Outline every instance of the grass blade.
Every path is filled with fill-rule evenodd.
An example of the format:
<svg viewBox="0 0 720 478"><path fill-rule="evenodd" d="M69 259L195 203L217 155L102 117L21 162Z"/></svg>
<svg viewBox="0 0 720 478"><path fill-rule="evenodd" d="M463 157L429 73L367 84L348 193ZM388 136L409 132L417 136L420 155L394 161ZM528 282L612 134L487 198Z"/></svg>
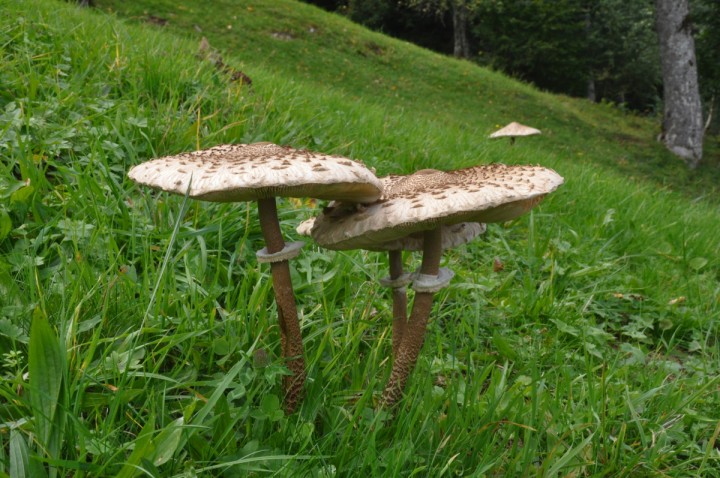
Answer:
<svg viewBox="0 0 720 478"><path fill-rule="evenodd" d="M137 475L141 470L140 465L143 459L152 455L155 449L152 437L154 432L155 422L155 416L151 414L135 441L135 446L127 461L116 477L119 478L131 478Z"/></svg>
<svg viewBox="0 0 720 478"><path fill-rule="evenodd" d="M569 450L556 462L553 465L548 472L546 476L556 476L560 473L563 468L568 467L571 461L582 451L587 448L595 434L596 433L592 433L587 437L579 444L575 447Z"/></svg>

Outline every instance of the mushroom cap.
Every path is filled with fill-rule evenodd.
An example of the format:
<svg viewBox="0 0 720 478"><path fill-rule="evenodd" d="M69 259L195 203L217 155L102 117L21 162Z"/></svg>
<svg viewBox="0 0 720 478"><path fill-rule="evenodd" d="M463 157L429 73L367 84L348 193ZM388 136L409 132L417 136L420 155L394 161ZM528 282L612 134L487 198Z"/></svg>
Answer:
<svg viewBox="0 0 720 478"><path fill-rule="evenodd" d="M501 164L489 164L448 172L424 170L405 177L394 177L379 201L361 208L356 212L335 217L330 213L318 217L311 231L312 237L319 245L338 250L360 248L372 250L384 250L382 245L418 232L427 230L443 225L451 225L467 222L502 222L516 218L538 204L545 195L553 191L563 183L563 178L551 169L538 166L509 166Z"/></svg>
<svg viewBox="0 0 720 478"><path fill-rule="evenodd" d="M465 222L457 224L441 226L442 230L442 239L441 246L443 250L451 249L469 242L486 231L486 225L482 223L472 222ZM392 251L419 251L423 250L423 237L422 232L416 232L404 237L397 238L381 244L373 244L368 247L358 247L377 252ZM296 229L297 233L304 236L312 236L312 229L315 223L316 218L314 217L300 223ZM318 244L327 249L336 249L333 244L323 241ZM344 244L343 250L353 249Z"/></svg>
<svg viewBox="0 0 720 478"><path fill-rule="evenodd" d="M490 138L509 137L536 135L541 134L540 130L515 122L512 122L501 129L496 131L489 136Z"/></svg>
<svg viewBox="0 0 720 478"><path fill-rule="evenodd" d="M343 157L290 148L269 143L222 145L204 150L180 154L151 160L133 167L128 174L131 179L141 184L165 191L184 195L190 185L189 197L210 201L221 202L248 201L276 197L309 197L366 203L377 200L381 193L381 184L374 174L360 162Z"/></svg>

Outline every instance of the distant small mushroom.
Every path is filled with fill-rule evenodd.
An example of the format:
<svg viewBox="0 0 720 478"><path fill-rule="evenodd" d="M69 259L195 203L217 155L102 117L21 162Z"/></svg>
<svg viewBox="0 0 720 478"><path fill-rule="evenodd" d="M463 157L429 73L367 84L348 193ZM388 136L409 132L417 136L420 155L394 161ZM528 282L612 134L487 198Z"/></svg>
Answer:
<svg viewBox="0 0 720 478"><path fill-rule="evenodd" d="M512 122L499 130L491 134L488 138L510 137L510 145L514 144L516 137L523 136L537 135L542 134L540 130L516 122Z"/></svg>
<svg viewBox="0 0 720 478"><path fill-rule="evenodd" d="M423 232L423 254L422 265L412 285L416 293L411 315L399 345L389 381L383 393L381 404L387 407L393 407L401 397L407 380L414 367L424 340L424 335L432 304L433 295L447 284L453 276L452 272L439 266L442 249L442 226L468 222L503 222L519 216L538 204L545 195L553 191L563 183L562 177L552 170L537 166L508 166L500 164L491 164L447 172L424 170L406 177L384 193L383 199L352 214L339 217L323 216L325 220L317 220L312 230L312 236L334 244L335 248L372 248L414 233Z"/></svg>
<svg viewBox="0 0 720 478"><path fill-rule="evenodd" d="M381 186L374 174L361 163L346 158L290 148L266 143L215 146L209 149L151 160L133 167L128 174L131 179L141 184L172 193L183 194L190 188L189 196L196 199L219 202L257 201L261 228L267 247L257 252L258 262L270 263L281 334L282 357L286 359L292 375L283 379L286 412L292 413L301 398L305 374L302 339L289 269L288 261L299 253L302 242L284 243L279 224L275 197L308 197L339 200L347 202L372 202L380 196Z"/></svg>

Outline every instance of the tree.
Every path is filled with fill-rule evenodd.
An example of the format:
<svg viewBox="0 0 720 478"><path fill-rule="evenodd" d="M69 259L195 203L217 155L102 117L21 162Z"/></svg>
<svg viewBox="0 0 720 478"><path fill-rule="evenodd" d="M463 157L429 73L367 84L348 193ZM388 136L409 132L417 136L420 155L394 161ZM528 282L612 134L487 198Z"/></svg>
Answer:
<svg viewBox="0 0 720 478"><path fill-rule="evenodd" d="M706 110L706 133L708 133L707 127L720 126L719 117L717 109L720 103L720 3L716 0L697 0L692 3L692 15L694 27L696 31L695 36L696 53L698 60L698 71L700 82L702 100Z"/></svg>
<svg viewBox="0 0 720 478"><path fill-rule="evenodd" d="M481 52L481 61L520 79L531 82L541 88L582 96L586 93L589 64L587 33L588 25L586 12L580 0L542 0L509 2L497 0L485 0L476 7L477 13L473 31Z"/></svg>
<svg viewBox="0 0 720 478"><path fill-rule="evenodd" d="M695 48L689 11L688 0L656 0L656 27L659 41L662 71L664 111L661 139L668 149L685 160L689 168L693 169L697 167L702 158L703 132L702 110L699 91Z"/></svg>
<svg viewBox="0 0 720 478"><path fill-rule="evenodd" d="M588 66L589 79L595 82L597 99L604 99L628 106L633 109L648 112L654 111L660 100L661 88L661 76L658 58L658 49L657 36L654 30L654 9L645 2L621 0L587 0L583 2L587 17L586 40L587 44L586 55Z"/></svg>
<svg viewBox="0 0 720 478"><path fill-rule="evenodd" d="M406 0L406 4L412 8L427 13L433 13L439 17L442 17L449 12L452 14L453 28L453 56L460 58L470 58L471 54L468 28L470 19L470 14L480 1L478 0Z"/></svg>
<svg viewBox="0 0 720 478"><path fill-rule="evenodd" d="M468 58L471 56L469 39L468 36L468 22L469 8L468 1L464 0L455 0L450 2L453 18L454 47L453 51L453 55L458 58Z"/></svg>
<svg viewBox="0 0 720 478"><path fill-rule="evenodd" d="M661 84L657 48L657 36L654 31L654 9L645 2L621 0L543 0L519 1L483 0L475 9L473 34L484 63L548 90L588 98L594 101L607 100L637 110L652 112L659 102Z"/></svg>

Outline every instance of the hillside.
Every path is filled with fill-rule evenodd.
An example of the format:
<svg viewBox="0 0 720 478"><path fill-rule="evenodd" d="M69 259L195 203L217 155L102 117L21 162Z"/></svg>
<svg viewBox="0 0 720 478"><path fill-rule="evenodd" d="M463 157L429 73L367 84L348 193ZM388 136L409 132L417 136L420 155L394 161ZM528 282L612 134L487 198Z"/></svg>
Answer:
<svg viewBox="0 0 720 478"><path fill-rule="evenodd" d="M0 46L0 351L0 476L93 476L362 476L516 476L531 473L541 476L718 476L717 427L719 355L716 324L720 311L720 223L712 162L692 175L652 140L657 124L607 106L550 95L468 63L452 60L369 31L312 7L288 0L217 1L212 10L181 1L96 2L98 9L82 9L53 0L0 1ZM146 190L126 179L128 168L149 158L223 143L269 141L362 159L381 175L432 167L446 169L491 162L540 164L557 170L567 182L531 214L506 224L491 224L483 238L446 255L443 263L457 272L450 288L438 294L422 357L394 420L374 407L389 370L389 298L376 279L387 274L387 258L376 253L335 253L308 245L292 266L308 362L307 399L297 414L284 416L276 314L266 268L257 264L254 251L262 245L256 209L245 204L208 204ZM314 201L280 201L282 230L293 239L299 221L317 212ZM543 135L515 142L487 140L488 133L515 119L542 129ZM217 52L199 53L200 37L206 36Z"/></svg>
<svg viewBox="0 0 720 478"><path fill-rule="evenodd" d="M479 157L478 141L501 125L517 120L542 129L546 135L540 143L544 150L550 147L567 158L607 165L627 176L638 176L686 192L693 197L715 196L719 179L720 151L715 138L708 139L705 163L699 172L687 172L681 163L654 141L659 131L658 121L626 114L608 105L594 105L586 101L542 93L530 87L464 61L457 61L369 31L340 17L296 1L280 0L275 2L229 1L214 2L212 9L203 8L191 2L154 1L120 2L100 0L97 7L156 27L182 34L197 41L203 36L241 69L263 68L295 82L341 93L351 99L373 104L411 116L440 122L459 131L452 137L458 147L451 149L444 143L440 149L453 156Z"/></svg>

